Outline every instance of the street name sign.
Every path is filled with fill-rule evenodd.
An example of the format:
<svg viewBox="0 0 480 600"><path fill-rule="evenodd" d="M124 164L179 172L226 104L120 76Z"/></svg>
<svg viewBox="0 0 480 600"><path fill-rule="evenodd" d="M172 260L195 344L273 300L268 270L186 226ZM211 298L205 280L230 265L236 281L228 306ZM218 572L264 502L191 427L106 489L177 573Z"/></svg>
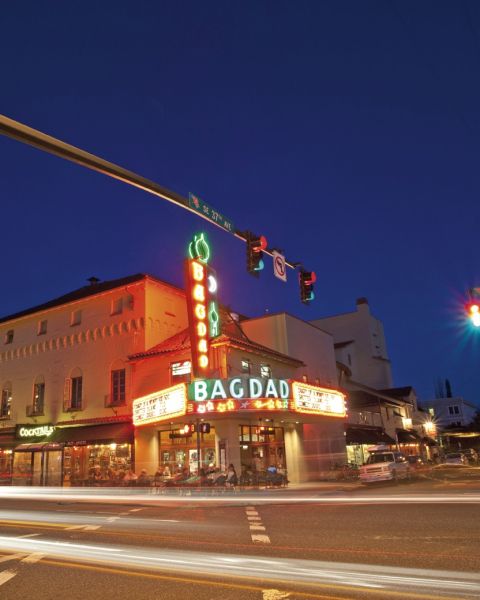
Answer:
<svg viewBox="0 0 480 600"><path fill-rule="evenodd" d="M189 207L202 215L214 223L220 226L230 233L234 233L235 231L233 222L192 193L189 193Z"/></svg>

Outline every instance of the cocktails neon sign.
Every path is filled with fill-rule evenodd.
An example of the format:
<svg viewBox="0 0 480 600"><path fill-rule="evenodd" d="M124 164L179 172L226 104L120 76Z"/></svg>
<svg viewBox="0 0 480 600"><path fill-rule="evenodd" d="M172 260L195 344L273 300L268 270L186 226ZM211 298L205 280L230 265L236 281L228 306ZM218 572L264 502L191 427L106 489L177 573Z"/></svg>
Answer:
<svg viewBox="0 0 480 600"><path fill-rule="evenodd" d="M210 348L210 340L220 335L220 320L217 297L218 284L215 272L208 265L211 255L211 250L204 233L194 236L188 247L188 256L185 269L186 281L187 305L190 329L192 357L192 368L194 376L199 377L205 376L210 362L209 352Z"/></svg>

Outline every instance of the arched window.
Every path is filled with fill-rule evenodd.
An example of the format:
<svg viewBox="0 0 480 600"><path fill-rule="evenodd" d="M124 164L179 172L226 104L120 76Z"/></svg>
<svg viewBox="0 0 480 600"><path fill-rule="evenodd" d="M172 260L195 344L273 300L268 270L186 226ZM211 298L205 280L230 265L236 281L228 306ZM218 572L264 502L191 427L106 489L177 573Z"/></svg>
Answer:
<svg viewBox="0 0 480 600"><path fill-rule="evenodd" d="M0 418L7 419L11 418L12 389L12 383L8 381L3 384L1 393L0 404Z"/></svg>

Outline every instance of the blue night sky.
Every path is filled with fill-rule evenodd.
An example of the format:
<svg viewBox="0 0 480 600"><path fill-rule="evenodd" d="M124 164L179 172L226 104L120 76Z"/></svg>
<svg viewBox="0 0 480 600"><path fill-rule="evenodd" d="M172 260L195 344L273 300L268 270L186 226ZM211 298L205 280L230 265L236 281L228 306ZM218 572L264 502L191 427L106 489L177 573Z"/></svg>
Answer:
<svg viewBox="0 0 480 600"><path fill-rule="evenodd" d="M192 232L205 228L214 244L216 269L221 280L221 301L250 316L285 310L307 320L354 310L356 297L367 296L373 314L383 321L396 385L414 385L421 398L433 397L435 378L449 377L454 393L480 403L480 338L467 327L463 312L466 289L480 283L478 248L480 172L480 4L473 1L360 1L126 2L42 2L32 1L2 3L1 113L117 163L182 194L195 193L233 220L236 227L264 234L273 245L318 274L313 306L301 306L296 275L283 284L272 276L270 258L259 281L245 273L245 244L156 197L0 136L2 223L2 282L0 316L12 313L81 287L90 275L106 280L144 271L181 286L183 250Z"/></svg>

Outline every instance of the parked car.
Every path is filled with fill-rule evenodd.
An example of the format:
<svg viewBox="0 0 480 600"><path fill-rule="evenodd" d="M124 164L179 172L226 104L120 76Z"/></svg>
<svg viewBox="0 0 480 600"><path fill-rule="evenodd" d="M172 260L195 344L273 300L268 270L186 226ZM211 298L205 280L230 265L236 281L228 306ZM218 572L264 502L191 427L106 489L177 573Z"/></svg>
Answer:
<svg viewBox="0 0 480 600"><path fill-rule="evenodd" d="M446 454L445 459L445 463L447 464L464 465L468 464L468 459L463 453L459 452L454 452L456 453L450 453Z"/></svg>
<svg viewBox="0 0 480 600"><path fill-rule="evenodd" d="M463 453L467 459L469 463L474 464L478 463L478 454L476 450L472 448L463 451Z"/></svg>
<svg viewBox="0 0 480 600"><path fill-rule="evenodd" d="M420 455L410 455L406 457L411 469L415 471L420 470L426 467L426 465L423 459Z"/></svg>
<svg viewBox="0 0 480 600"><path fill-rule="evenodd" d="M409 479L411 475L411 471L410 464L402 453L384 450L372 451L366 462L359 470L359 478L362 483L371 483L377 481L392 481L396 482L400 479Z"/></svg>

